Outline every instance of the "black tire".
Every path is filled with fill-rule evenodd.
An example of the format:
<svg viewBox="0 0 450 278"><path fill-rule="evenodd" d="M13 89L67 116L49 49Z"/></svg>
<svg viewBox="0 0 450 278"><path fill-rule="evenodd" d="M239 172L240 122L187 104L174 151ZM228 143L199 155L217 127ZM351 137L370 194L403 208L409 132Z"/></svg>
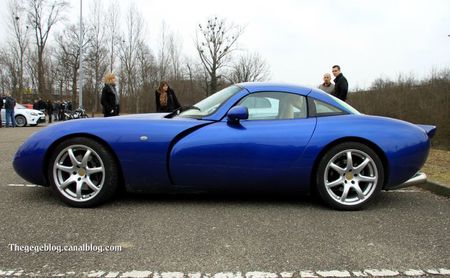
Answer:
<svg viewBox="0 0 450 278"><path fill-rule="evenodd" d="M101 143L89 138L78 137L76 138L71 138L60 143L53 151L49 159L47 175L50 185L61 200L70 206L84 208L97 206L104 203L113 197L118 188L119 178L117 162L112 154Z"/></svg>
<svg viewBox="0 0 450 278"><path fill-rule="evenodd" d="M346 142L335 146L326 152L319 162L318 169L316 175L316 188L322 200L329 206L335 209L342 210L359 210L365 207L374 200L381 190L384 180L384 167L378 155L368 146L358 142ZM351 158L351 166L350 166L348 158Z"/></svg>
<svg viewBox="0 0 450 278"><path fill-rule="evenodd" d="M25 117L22 115L16 115L15 118L16 126L19 127L23 127L27 125L27 121Z"/></svg>

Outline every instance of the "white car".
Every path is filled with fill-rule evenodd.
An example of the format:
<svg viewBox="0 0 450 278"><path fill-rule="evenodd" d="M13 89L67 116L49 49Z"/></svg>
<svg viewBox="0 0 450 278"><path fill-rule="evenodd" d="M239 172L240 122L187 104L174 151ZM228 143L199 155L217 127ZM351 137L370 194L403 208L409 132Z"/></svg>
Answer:
<svg viewBox="0 0 450 278"><path fill-rule="evenodd" d="M46 118L44 113L38 110L30 109L27 108L20 104L16 103L16 105L14 109L16 126L19 127L23 127L28 125L33 126L35 126L40 123L45 122ZM1 116L2 124L5 125L6 120L5 109L1 109Z"/></svg>

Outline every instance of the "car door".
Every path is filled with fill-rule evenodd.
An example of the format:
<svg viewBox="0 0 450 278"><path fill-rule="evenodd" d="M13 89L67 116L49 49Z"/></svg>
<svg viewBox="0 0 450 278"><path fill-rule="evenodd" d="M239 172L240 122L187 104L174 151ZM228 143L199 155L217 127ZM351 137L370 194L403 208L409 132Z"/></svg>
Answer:
<svg viewBox="0 0 450 278"><path fill-rule="evenodd" d="M201 128L181 139L175 144L170 155L169 167L173 182L178 186L187 187L221 189L231 188L246 189L259 189L279 187L300 187L303 175L309 175L302 164L302 154L312 135L316 124L316 118L307 118L306 96L281 92L257 92L244 97L237 105L247 106L249 113L249 118L238 123L229 123L226 118L220 121Z"/></svg>

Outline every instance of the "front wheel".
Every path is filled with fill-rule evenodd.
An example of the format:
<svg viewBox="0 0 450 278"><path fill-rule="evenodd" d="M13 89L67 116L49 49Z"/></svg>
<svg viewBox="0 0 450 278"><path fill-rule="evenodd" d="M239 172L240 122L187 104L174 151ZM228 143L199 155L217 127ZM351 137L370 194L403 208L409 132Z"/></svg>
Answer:
<svg viewBox="0 0 450 278"><path fill-rule="evenodd" d="M91 207L99 205L105 202L113 196L117 189L119 180L117 163L111 153L101 144L94 140L87 138L71 138L59 144L54 150L50 157L48 173L48 179L52 187L63 202L75 207Z"/></svg>
<svg viewBox="0 0 450 278"><path fill-rule="evenodd" d="M377 196L380 191L384 181L384 169L380 159L376 153L370 148L362 143L354 142L347 142L335 146L328 151L320 161L316 178L317 190L323 201L328 205L333 208L341 210L358 210L366 206Z"/></svg>
<svg viewBox="0 0 450 278"><path fill-rule="evenodd" d="M26 126L27 122L25 117L21 115L18 115L16 116L15 117L16 126L18 127L22 127Z"/></svg>

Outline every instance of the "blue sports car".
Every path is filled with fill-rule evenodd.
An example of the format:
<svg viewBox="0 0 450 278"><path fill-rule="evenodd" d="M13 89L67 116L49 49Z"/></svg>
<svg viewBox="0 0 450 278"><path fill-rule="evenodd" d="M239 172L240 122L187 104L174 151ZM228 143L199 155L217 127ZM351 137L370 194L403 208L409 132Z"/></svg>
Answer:
<svg viewBox="0 0 450 278"><path fill-rule="evenodd" d="M13 161L14 168L18 174L29 182L52 187L60 198L69 205L79 207L90 207L98 205L110 199L120 186L131 192L149 192L223 190L230 192L258 192L263 191L290 192L317 192L323 201L333 208L343 210L357 210L371 202L381 190L402 187L426 180L426 176L418 172L426 160L430 146L430 139L435 133L435 126L413 124L391 118L363 115L349 105L317 89L291 85L267 83L242 83L228 87L189 107L184 107L171 113L144 114L114 117L77 120L52 125L32 135L18 150Z"/></svg>

